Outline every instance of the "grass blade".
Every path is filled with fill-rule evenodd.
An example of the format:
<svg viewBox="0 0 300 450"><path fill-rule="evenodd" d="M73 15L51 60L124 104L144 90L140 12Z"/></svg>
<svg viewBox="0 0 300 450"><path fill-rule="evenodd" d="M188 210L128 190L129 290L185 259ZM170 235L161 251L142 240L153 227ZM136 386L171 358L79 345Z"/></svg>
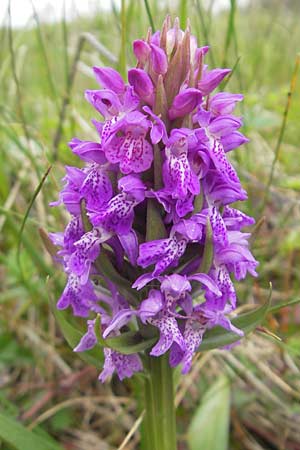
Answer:
<svg viewBox="0 0 300 450"><path fill-rule="evenodd" d="M185 29L187 22L187 0L181 0L180 3L180 9L179 7L180 15L180 20L181 28L184 29Z"/></svg>
<svg viewBox="0 0 300 450"><path fill-rule="evenodd" d="M41 436L34 432L30 431L17 421L16 420L1 413L0 414L0 438L7 444L12 448L16 450L62 450L62 447L57 443L51 437L47 438Z"/></svg>
<svg viewBox="0 0 300 450"><path fill-rule="evenodd" d="M155 27L153 19L151 12L150 6L149 5L148 0L144 0L144 2L147 14L149 21L151 27L153 32L154 32L156 28Z"/></svg>
<svg viewBox="0 0 300 450"><path fill-rule="evenodd" d="M262 205L261 210L262 211L264 210L268 199L270 188L272 184L273 180L275 167L279 157L281 146L285 131L287 122L288 114L290 109L292 96L295 90L298 74L300 63L300 54L297 54L296 57L294 68L291 79L290 84L290 89L287 95L287 99L285 109L283 115L281 127L276 146L270 172L265 191Z"/></svg>
<svg viewBox="0 0 300 450"><path fill-rule="evenodd" d="M225 376L221 376L209 389L205 394L201 402L194 415L188 431L188 440L190 450L198 450L202 449L209 450L228 450L230 414L230 385L228 380Z"/></svg>
<svg viewBox="0 0 300 450"><path fill-rule="evenodd" d="M53 99L56 105L56 106L58 110L58 104L57 102L58 98L56 89L55 84L53 80L49 61L43 37L42 35L41 26L37 12L34 6L34 4L32 0L31 0L31 4L33 12L34 19L36 23L36 30L38 43L44 60L46 72L47 77L50 90Z"/></svg>
<svg viewBox="0 0 300 450"><path fill-rule="evenodd" d="M30 142L30 135L27 127L26 122L23 106L23 99L19 81L16 68L16 57L13 44L12 22L11 19L11 5L9 0L8 9L8 19L9 17L8 35L9 49L11 60L12 73L16 88L17 92L17 104L18 112L24 134L28 143Z"/></svg>
<svg viewBox="0 0 300 450"><path fill-rule="evenodd" d="M50 165L47 169L37 187L35 191L29 204L23 219L19 233L18 237L17 252L17 258L19 266L20 266L20 252L22 240L22 237L25 225L30 212L33 205L47 178L52 166Z"/></svg>
<svg viewBox="0 0 300 450"><path fill-rule="evenodd" d="M225 41L224 52L223 63L223 67L226 67L227 63L227 58L228 52L232 39L234 39L235 31L235 27L234 22L235 18L236 6L236 0L230 0L230 11L228 21L227 31Z"/></svg>

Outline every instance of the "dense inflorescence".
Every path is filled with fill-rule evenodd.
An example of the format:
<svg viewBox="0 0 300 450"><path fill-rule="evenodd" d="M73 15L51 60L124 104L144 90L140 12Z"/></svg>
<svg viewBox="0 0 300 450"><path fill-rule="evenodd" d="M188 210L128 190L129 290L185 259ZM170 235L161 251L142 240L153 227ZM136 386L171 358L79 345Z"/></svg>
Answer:
<svg viewBox="0 0 300 450"><path fill-rule="evenodd" d="M105 364L99 379L104 380L116 370L120 380L143 368L139 353L124 354L105 344L107 339L135 329L143 337L156 337L147 352L154 358L168 352L171 367L181 364L183 373L189 372L194 352L200 347L205 330L219 325L242 336L243 332L234 326L228 317L236 308L236 293L231 277L241 281L248 272L255 277L257 262L249 251L248 241L250 234L240 231L245 226L252 225L255 220L229 205L247 198L237 174L227 157L228 152L248 141L238 130L242 124L242 119L232 114L236 104L242 100L242 95L225 92L212 93L231 70L225 69L209 69L203 62L209 47L199 47L189 28L183 33L176 19L172 28L168 17L161 30L133 43L133 50L137 60L136 68L128 70L128 85L113 68L94 67L95 78L102 89L86 91L86 98L104 121L92 120L100 139L95 142L72 139L68 146L85 163L83 168L66 166L65 185L56 204L63 203L72 217L64 232L49 235L54 243L60 247L57 257L68 276L67 284L57 304L58 309L72 308L74 315L87 318L88 330L74 350L79 352L90 349L97 344L99 335L104 346Z"/></svg>

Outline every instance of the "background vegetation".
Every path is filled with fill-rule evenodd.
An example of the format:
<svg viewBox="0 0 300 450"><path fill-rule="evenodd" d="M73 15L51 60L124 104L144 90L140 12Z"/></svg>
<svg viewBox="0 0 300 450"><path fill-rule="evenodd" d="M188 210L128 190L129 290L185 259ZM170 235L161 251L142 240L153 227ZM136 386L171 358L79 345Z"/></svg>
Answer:
<svg viewBox="0 0 300 450"><path fill-rule="evenodd" d="M53 231L62 230L67 218L62 210L49 208L48 204L57 198L64 164L78 164L66 144L74 136L88 139L94 136L90 121L94 113L83 97L85 88L97 88L90 67L94 65L111 65L121 70L135 63L131 51L131 40L145 36L151 18L159 29L166 13L180 16L183 28L190 17L193 32L202 45L210 44L211 50L207 59L211 67L235 67L226 89L232 92L241 92L246 96L240 112L244 117L244 131L251 139L250 143L231 155L250 197L244 209L256 217L258 223L253 244L254 254L260 262L259 277L238 286L241 309L264 302L268 294L269 281L273 284L273 305L299 300L300 272L300 155L300 82L298 77L300 30L300 1L253 0L242 10L234 0L228 1L228 10L212 15L213 1L187 0L172 2L149 1L150 16L143 1L127 0L121 12L113 4L110 12L101 11L89 18L81 18L71 23L42 24L36 14L34 28L11 29L8 12L7 21L0 29L0 282L0 436L2 449L38 450L57 449L139 449L140 410L132 392L139 392L139 384L113 382L102 386L97 380L97 370L75 356L62 336L51 311L63 287L64 277L53 264L40 236L41 230ZM300 450L300 308L296 305L268 315L265 325L231 352L216 351L200 354L190 374L179 382L177 395L180 448L194 450L258 449Z"/></svg>

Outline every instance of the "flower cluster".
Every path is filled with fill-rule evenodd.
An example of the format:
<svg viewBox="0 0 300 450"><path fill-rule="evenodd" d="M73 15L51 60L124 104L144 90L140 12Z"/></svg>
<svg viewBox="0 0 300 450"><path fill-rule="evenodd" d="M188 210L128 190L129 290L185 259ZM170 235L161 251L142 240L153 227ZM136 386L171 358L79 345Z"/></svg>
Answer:
<svg viewBox="0 0 300 450"><path fill-rule="evenodd" d="M213 92L229 73L229 69L209 69L204 62L208 47L199 47L189 28L183 33L176 19L172 27L168 17L161 30L133 43L133 50L137 60L136 68L128 70L128 85L113 68L93 67L100 89L86 91L86 99L97 111L97 120L92 121L99 136L98 142L83 141L75 138L69 144L72 151L85 163L83 168L66 167L65 185L56 204L63 204L72 217L64 232L49 235L54 243L60 247L57 256L68 276L67 284L57 305L59 309L72 308L74 315L88 318L88 330L74 350L80 352L96 346L98 331L103 341L135 329L143 336L157 336L148 352L153 358L168 352L171 367L181 364L183 373L189 372L194 353L199 347L206 330L219 325L242 336L243 332L232 324L227 316L236 309L236 294L232 279L241 280L249 273L255 277L257 263L249 249L248 241L250 234L240 230L254 223L253 219L229 205L247 198L238 177L226 154L246 142L247 138L238 130L242 124L241 118L233 115L235 105L243 99L242 95L225 92ZM99 379L104 380L116 370L120 380L143 368L139 353L123 354L108 346L104 348L105 364ZM100 324L94 317L100 314Z"/></svg>

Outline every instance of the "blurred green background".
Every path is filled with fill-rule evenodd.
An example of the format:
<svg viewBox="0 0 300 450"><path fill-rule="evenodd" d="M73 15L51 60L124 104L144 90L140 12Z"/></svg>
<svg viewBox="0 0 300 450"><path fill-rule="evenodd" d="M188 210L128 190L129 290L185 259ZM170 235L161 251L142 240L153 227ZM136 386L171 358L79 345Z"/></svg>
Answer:
<svg viewBox="0 0 300 450"><path fill-rule="evenodd" d="M66 145L71 138L91 139L95 136L90 121L94 113L84 98L84 90L96 88L91 69L93 65L109 65L121 70L135 64L130 45L134 39L144 37L152 19L158 30L166 14L180 17L183 29L189 18L200 45L210 45L211 49L206 59L210 67L234 67L233 73L226 86L225 91L244 93L245 99L239 112L244 118L244 132L251 140L249 144L231 154L249 198L242 207L259 221L252 248L260 263L258 280L249 280L237 287L242 311L250 305L263 303L268 295L269 281L273 284L273 304L300 299L300 82L298 73L300 44L300 0L250 0L242 5L234 0L223 1L225 8L214 10L217 2L196 0L166 1L124 0L122 10L113 2L99 2L96 13L69 21L64 19L56 23L44 23L32 5L30 26L12 29L8 10L0 31L0 312L0 448L21 450L74 449L140 449L138 427L126 444L121 444L138 419L140 410L133 397L139 392L139 383L119 384L116 380L104 386L97 381L97 371L74 355L62 336L50 308L63 289L64 277L53 264L40 236L41 230L61 231L68 220L61 208L50 209L48 203L57 199L64 164L79 164ZM267 316L263 331L254 333L230 353L219 351L200 354L190 374L180 381L177 394L180 449L200 450L257 449L300 450L300 308L295 306Z"/></svg>

